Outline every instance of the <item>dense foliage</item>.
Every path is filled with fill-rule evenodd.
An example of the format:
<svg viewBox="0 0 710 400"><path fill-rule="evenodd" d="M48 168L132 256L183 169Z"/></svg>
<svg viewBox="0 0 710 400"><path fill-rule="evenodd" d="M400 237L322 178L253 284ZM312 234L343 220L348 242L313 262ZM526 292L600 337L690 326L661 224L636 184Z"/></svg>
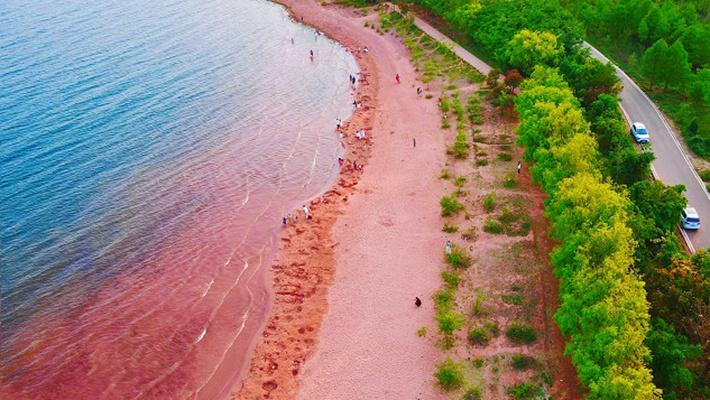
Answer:
<svg viewBox="0 0 710 400"><path fill-rule="evenodd" d="M627 71L638 77L652 90L660 89L654 96L671 115L682 130L693 150L704 158L710 158L710 25L708 21L710 14L710 3L706 0L594 0L564 0L563 5L583 23L589 38L612 54L616 60L622 63Z"/></svg>

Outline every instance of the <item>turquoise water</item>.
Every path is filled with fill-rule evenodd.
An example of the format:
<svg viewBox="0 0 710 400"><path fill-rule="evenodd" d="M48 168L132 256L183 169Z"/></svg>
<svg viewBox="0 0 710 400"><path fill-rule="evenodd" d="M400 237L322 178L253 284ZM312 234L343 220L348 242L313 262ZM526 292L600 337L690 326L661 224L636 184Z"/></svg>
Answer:
<svg viewBox="0 0 710 400"><path fill-rule="evenodd" d="M274 251L274 239L281 215L327 187L337 174L337 157L343 151L333 130L336 118L347 118L352 100L347 76L357 70L354 60L341 46L289 20L282 7L256 0L215 0L98 2L63 0L48 3L5 0L0 6L0 398L156 398L219 398L233 381L244 359L242 350L264 318L267 299L262 273Z"/></svg>

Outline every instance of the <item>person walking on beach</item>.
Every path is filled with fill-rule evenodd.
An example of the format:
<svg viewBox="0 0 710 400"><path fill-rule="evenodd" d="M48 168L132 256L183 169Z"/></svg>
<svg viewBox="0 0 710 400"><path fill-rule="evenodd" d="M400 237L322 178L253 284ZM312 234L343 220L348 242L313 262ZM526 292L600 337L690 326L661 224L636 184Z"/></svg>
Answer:
<svg viewBox="0 0 710 400"><path fill-rule="evenodd" d="M400 77L398 73L397 73L395 77L396 82L399 84L401 83L400 81Z"/></svg>
<svg viewBox="0 0 710 400"><path fill-rule="evenodd" d="M304 204L302 208L305 215L305 219L308 220L310 220L312 218L310 213L310 209Z"/></svg>
<svg viewBox="0 0 710 400"><path fill-rule="evenodd" d="M449 240L447 240L445 246L445 254L451 254L452 252L452 245L453 245L451 241Z"/></svg>
<svg viewBox="0 0 710 400"><path fill-rule="evenodd" d="M418 87L416 93L417 91L417 95L418 97L421 96L421 95L423 91L421 87Z"/></svg>
<svg viewBox="0 0 710 400"><path fill-rule="evenodd" d="M283 226L287 225L287 219L288 218L284 217L282 219L282 225L285 225Z"/></svg>
<svg viewBox="0 0 710 400"><path fill-rule="evenodd" d="M312 49L310 51L310 58L312 62L314 59L314 53Z"/></svg>
<svg viewBox="0 0 710 400"><path fill-rule="evenodd" d="M416 148L416 138L413 138L413 148Z"/></svg>
<svg viewBox="0 0 710 400"><path fill-rule="evenodd" d="M520 174L522 165L521 164L520 160L517 164L517 173Z"/></svg>

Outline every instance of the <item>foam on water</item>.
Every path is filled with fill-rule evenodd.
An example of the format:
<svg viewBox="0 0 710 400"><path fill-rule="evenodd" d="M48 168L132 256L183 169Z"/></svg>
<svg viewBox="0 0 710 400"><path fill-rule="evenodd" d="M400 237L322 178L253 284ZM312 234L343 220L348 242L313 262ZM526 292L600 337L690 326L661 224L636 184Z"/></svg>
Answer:
<svg viewBox="0 0 710 400"><path fill-rule="evenodd" d="M224 398L238 375L256 328L264 321L268 298L263 272L273 256L281 215L327 187L336 176L340 144L333 130L336 118L347 118L352 100L347 77L357 69L354 60L342 47L289 20L283 8L260 0L128 0L120 2L91 2L60 0L47 3L7 0L0 3L0 349L0 398L37 399ZM311 48L317 55L312 63L308 56Z"/></svg>

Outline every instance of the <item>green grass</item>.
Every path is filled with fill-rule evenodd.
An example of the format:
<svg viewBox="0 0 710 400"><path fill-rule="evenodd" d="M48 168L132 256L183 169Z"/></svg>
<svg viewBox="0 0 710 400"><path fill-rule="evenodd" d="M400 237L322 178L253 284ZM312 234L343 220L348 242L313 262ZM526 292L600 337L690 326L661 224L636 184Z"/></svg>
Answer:
<svg viewBox="0 0 710 400"><path fill-rule="evenodd" d="M484 143L486 142L486 138L484 135L476 134L474 136L473 134L472 140L477 143Z"/></svg>
<svg viewBox="0 0 710 400"><path fill-rule="evenodd" d="M517 178L515 172L511 172L505 175L502 186L505 188L510 189L517 188L518 184Z"/></svg>
<svg viewBox="0 0 710 400"><path fill-rule="evenodd" d="M502 299L504 303L514 305L520 305L523 303L524 299L523 295L517 294L507 294L502 296Z"/></svg>
<svg viewBox="0 0 710 400"><path fill-rule="evenodd" d="M481 390L477 387L474 387L467 389L462 398L462 400L480 400L481 398Z"/></svg>
<svg viewBox="0 0 710 400"><path fill-rule="evenodd" d="M468 158L469 154L469 146L465 132L463 130L459 130L456 136L455 142L451 146L447 148L447 154L452 156L458 159L464 159Z"/></svg>
<svg viewBox="0 0 710 400"><path fill-rule="evenodd" d="M449 272L444 270L441 274L441 278L445 283L447 287L447 289L452 290L457 289L460 282L460 277L455 273Z"/></svg>
<svg viewBox="0 0 710 400"><path fill-rule="evenodd" d="M449 196L444 196L440 201L441 210L441 214L443 217L447 217L456 215L465 209L462 203L459 202L457 198L453 195Z"/></svg>
<svg viewBox="0 0 710 400"><path fill-rule="evenodd" d="M449 310L447 311L442 311L437 313L436 318L439 329L442 333L449 335L453 334L453 332L462 328L464 324L464 316L461 314L454 311Z"/></svg>
<svg viewBox="0 0 710 400"><path fill-rule="evenodd" d="M527 382L513 385L507 388L506 392L512 399L519 400L524 400L541 398L540 396L544 395L542 389L539 385L535 385Z"/></svg>
<svg viewBox="0 0 710 400"><path fill-rule="evenodd" d="M478 166L484 166L488 165L488 160L485 158L478 158L475 163L477 167Z"/></svg>
<svg viewBox="0 0 710 400"><path fill-rule="evenodd" d="M518 322L512 322L506 330L506 336L513 342L517 344L529 344L534 342L537 338L535 330L531 327L522 323Z"/></svg>
<svg viewBox="0 0 710 400"><path fill-rule="evenodd" d="M445 114L442 118L441 123L441 128L444 129L449 129L451 126L450 122L448 118L447 119Z"/></svg>
<svg viewBox="0 0 710 400"><path fill-rule="evenodd" d="M490 213L494 211L496 207L496 201L495 194L496 193L492 192L485 196L483 203L483 206L487 213Z"/></svg>
<svg viewBox="0 0 710 400"><path fill-rule="evenodd" d="M467 178L464 176L459 176L454 179L453 183L455 186L460 188L464 186L467 181Z"/></svg>
<svg viewBox="0 0 710 400"><path fill-rule="evenodd" d="M449 356L447 359L438 364L437 364L434 376L436 378L437 382L444 390L449 391L462 387L464 383L464 377L463 366L459 363L454 362Z"/></svg>
<svg viewBox="0 0 710 400"><path fill-rule="evenodd" d="M473 261L471 255L463 248L455 244L452 247L451 253L445 255L446 260L452 267L457 268L467 268L471 266Z"/></svg>
<svg viewBox="0 0 710 400"><path fill-rule="evenodd" d="M489 218L484 223L484 225L483 230L488 233L495 234L501 234L504 232L504 228L497 220Z"/></svg>
<svg viewBox="0 0 710 400"><path fill-rule="evenodd" d="M534 358L521 354L513 354L511 358L511 366L516 370L524 370L530 368L534 363Z"/></svg>
<svg viewBox="0 0 710 400"><path fill-rule="evenodd" d="M447 311L453 309L455 304L454 291L451 289L441 289L434 293L433 298L437 311Z"/></svg>
<svg viewBox="0 0 710 400"><path fill-rule="evenodd" d="M706 182L710 182L710 170L702 170L698 172L698 174L703 181Z"/></svg>
<svg viewBox="0 0 710 400"><path fill-rule="evenodd" d="M469 343L474 346L484 346L489 342L490 338L487 332L482 328L472 328L468 333L467 338Z"/></svg>
<svg viewBox="0 0 710 400"><path fill-rule="evenodd" d="M512 155L508 153L498 153L497 156L498 159L502 161L511 161L512 159Z"/></svg>

